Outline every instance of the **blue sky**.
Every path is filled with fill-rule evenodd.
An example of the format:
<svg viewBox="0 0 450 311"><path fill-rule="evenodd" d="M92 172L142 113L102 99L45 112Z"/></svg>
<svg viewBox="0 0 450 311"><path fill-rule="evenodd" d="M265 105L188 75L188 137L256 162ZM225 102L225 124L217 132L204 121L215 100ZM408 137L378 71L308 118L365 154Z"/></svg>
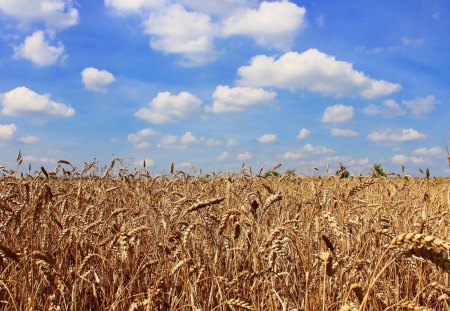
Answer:
<svg viewBox="0 0 450 311"><path fill-rule="evenodd" d="M193 166L204 171L238 171L244 162L256 171L263 165L268 169L278 163L303 175L317 166L316 174L332 173L342 162L355 174L368 173L373 162L381 162L389 171L400 172L403 164L408 174L420 175L418 168L430 168L432 175L449 176L446 145L450 145L450 113L447 102L450 97L450 39L450 3L444 0L384 1L337 1L173 0L0 0L0 165L14 168L17 152L21 149L26 163L52 168L60 158L79 164L97 159L102 165L115 156L139 168L144 159L152 172L164 172L174 162L177 169L190 170Z"/></svg>

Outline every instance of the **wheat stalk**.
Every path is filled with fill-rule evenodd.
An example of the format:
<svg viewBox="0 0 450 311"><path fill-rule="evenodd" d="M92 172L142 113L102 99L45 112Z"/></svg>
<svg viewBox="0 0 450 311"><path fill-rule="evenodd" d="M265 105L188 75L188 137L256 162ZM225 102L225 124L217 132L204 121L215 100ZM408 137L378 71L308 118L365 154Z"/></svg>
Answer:
<svg viewBox="0 0 450 311"><path fill-rule="evenodd" d="M230 306L237 307L247 310L251 311L255 310L250 303L244 301L240 299L235 298L233 299L227 300L225 303Z"/></svg>

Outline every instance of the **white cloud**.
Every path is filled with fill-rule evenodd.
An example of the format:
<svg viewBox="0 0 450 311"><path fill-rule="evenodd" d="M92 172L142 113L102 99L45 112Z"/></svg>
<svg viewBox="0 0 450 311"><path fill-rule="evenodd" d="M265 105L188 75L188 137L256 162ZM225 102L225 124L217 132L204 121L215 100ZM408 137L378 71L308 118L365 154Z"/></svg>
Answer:
<svg viewBox="0 0 450 311"><path fill-rule="evenodd" d="M55 164L56 162L56 160L52 158L50 159L46 157L42 157L40 158L30 155L28 155L23 157L23 160L32 163L39 163L44 164L48 163Z"/></svg>
<svg viewBox="0 0 450 311"><path fill-rule="evenodd" d="M310 144L306 144L304 147L304 151L314 154L326 154L334 152L332 151L334 150L321 146L314 146Z"/></svg>
<svg viewBox="0 0 450 311"><path fill-rule="evenodd" d="M94 91L102 92L106 92L106 87L110 84L116 80L113 74L105 70L99 70L93 67L89 67L84 69L81 73L83 83L86 89Z"/></svg>
<svg viewBox="0 0 450 311"><path fill-rule="evenodd" d="M277 141L277 135L273 134L265 134L259 137L258 137L257 141L260 143L265 144L272 143Z"/></svg>
<svg viewBox="0 0 450 311"><path fill-rule="evenodd" d="M421 133L414 129L411 128L407 129L401 129L401 131L394 131L390 129L385 130L371 133L368 137L370 141L377 142L402 142L422 139L426 137L423 133Z"/></svg>
<svg viewBox="0 0 450 311"><path fill-rule="evenodd" d="M437 146L436 147L426 148L419 148L413 151L413 154L418 155L434 155L432 156L442 155L444 154L444 150L441 147Z"/></svg>
<svg viewBox="0 0 450 311"><path fill-rule="evenodd" d="M301 128L303 129L300 129L299 134L298 132L297 139L300 140L301 140L309 136L310 136L311 132L311 131L305 128Z"/></svg>
<svg viewBox="0 0 450 311"><path fill-rule="evenodd" d="M348 62L336 60L334 56L330 56L315 49L310 49L302 53L292 52L288 52L277 59L263 55L259 55L252 58L250 65L241 67L237 70L241 80L237 81L240 85L261 87L270 86L292 89L304 89L328 95L343 96L353 96L357 95L366 98L373 98L388 95L399 90L402 87L398 84L392 83L382 80L374 80L363 73L354 69L352 64Z"/></svg>
<svg viewBox="0 0 450 311"><path fill-rule="evenodd" d="M11 140L16 132L17 130L17 126L14 124L3 124L5 125L0 124L0 140Z"/></svg>
<svg viewBox="0 0 450 311"><path fill-rule="evenodd" d="M201 0L179 0L178 2L191 9L195 11L201 12L218 16L228 16L234 12L240 10L245 9L249 7L255 7L259 1L255 0L207 0L209 1Z"/></svg>
<svg viewBox="0 0 450 311"><path fill-rule="evenodd" d="M404 101L405 106L408 107L413 115L422 115L431 112L437 102L437 100L434 96L430 95L429 96L421 98L417 98L412 100L408 100Z"/></svg>
<svg viewBox="0 0 450 311"><path fill-rule="evenodd" d="M150 143L146 141L140 141L142 142L138 142L133 144L134 148L141 150L146 149L150 147Z"/></svg>
<svg viewBox="0 0 450 311"><path fill-rule="evenodd" d="M339 162L343 164L348 167L348 166L352 166L356 164L358 160L349 156L341 156L337 155L335 156L328 156L324 158L320 159L318 165L323 166L328 166L328 170L330 170L330 164L338 165L340 163Z"/></svg>
<svg viewBox="0 0 450 311"><path fill-rule="evenodd" d="M358 160L357 163L361 165L365 165L369 164L369 159L367 158L362 158Z"/></svg>
<svg viewBox="0 0 450 311"><path fill-rule="evenodd" d="M25 135L27 136L22 136L18 138L18 141L25 144L32 144L36 143L40 141L39 137L31 135Z"/></svg>
<svg viewBox="0 0 450 311"><path fill-rule="evenodd" d="M153 49L170 54L181 54L183 57L182 65L189 66L197 66L205 64L215 60L217 55L214 46L214 37L217 32L216 26L213 23L208 15L201 13L188 11L179 4L174 4L161 10L152 12L144 22L145 32L151 36L150 45Z"/></svg>
<svg viewBox="0 0 450 311"><path fill-rule="evenodd" d="M143 141L148 138L155 136L159 133L158 132L150 128L146 128L134 133L129 134L127 138L129 142L136 143Z"/></svg>
<svg viewBox="0 0 450 311"><path fill-rule="evenodd" d="M144 158L146 159L137 160L139 161L134 162L135 166L142 166L142 167L144 166L144 162L145 162L145 166L148 167L154 166L155 163L153 159L149 158Z"/></svg>
<svg viewBox="0 0 450 311"><path fill-rule="evenodd" d="M386 118L392 118L405 115L407 112L401 105L392 99L389 99L384 102L382 106L378 106L373 104L368 105L367 107L363 109L363 113L370 116L382 116ZM420 98L416 98L411 100L404 100L403 105L408 108L412 115L422 115L431 112L436 104L438 100L432 95L428 95L430 96Z"/></svg>
<svg viewBox="0 0 450 311"><path fill-rule="evenodd" d="M227 144L228 147L232 147L240 145L239 144L237 140L233 138L229 138L231 139L228 139Z"/></svg>
<svg viewBox="0 0 450 311"><path fill-rule="evenodd" d="M0 98L3 106L2 113L6 115L23 115L35 113L69 117L75 114L75 110L68 105L51 100L49 94L40 95L25 87L21 86L3 94Z"/></svg>
<svg viewBox="0 0 450 311"><path fill-rule="evenodd" d="M127 136L127 140L132 143L133 143L133 146L137 149L147 149L150 145L147 139L155 136L159 134L158 132L150 128L145 128L135 133L132 133Z"/></svg>
<svg viewBox="0 0 450 311"><path fill-rule="evenodd" d="M162 137L160 141L160 144L165 145L171 145L176 143L178 139L177 136L173 135L166 135Z"/></svg>
<svg viewBox="0 0 450 311"><path fill-rule="evenodd" d="M373 104L368 105L367 107L363 109L363 113L370 116L376 116L380 115L386 118L392 118L405 115L406 111L395 101L391 99L389 99L384 101L382 106L378 106Z"/></svg>
<svg viewBox="0 0 450 311"><path fill-rule="evenodd" d="M167 1L163 0L104 0L105 6L110 7L122 14L128 13L139 13L143 10L161 7Z"/></svg>
<svg viewBox="0 0 450 311"><path fill-rule="evenodd" d="M304 19L306 10L291 2L283 1L268 2L264 1L260 5L258 9L252 9L240 10L234 15L225 20L223 32L225 36L236 35L243 35L252 37L259 45L281 49L289 49L293 42L296 34L305 24Z"/></svg>
<svg viewBox="0 0 450 311"><path fill-rule="evenodd" d="M209 139L206 141L206 145L210 147L215 147L220 146L224 143L223 142L219 140Z"/></svg>
<svg viewBox="0 0 450 311"><path fill-rule="evenodd" d="M415 157L413 156L409 158L410 162L412 162L414 164L421 164L426 162L426 159L425 159L421 157Z"/></svg>
<svg viewBox="0 0 450 311"><path fill-rule="evenodd" d="M242 152L244 153L239 153L236 158L237 160L244 161L249 160L253 158L253 154L249 152Z"/></svg>
<svg viewBox="0 0 450 311"><path fill-rule="evenodd" d="M230 88L229 86L225 86L219 85L213 94L214 102L212 106L212 111L217 113L234 112L240 112L245 110L250 107L255 106L266 104L272 100L277 94L260 88L238 87Z"/></svg>
<svg viewBox="0 0 450 311"><path fill-rule="evenodd" d="M161 137L159 144L157 144L157 148L172 148L179 149L182 147L177 145L176 145L178 141L178 137L174 135L165 135Z"/></svg>
<svg viewBox="0 0 450 311"><path fill-rule="evenodd" d="M193 167L192 163L188 162L182 162L176 165L180 167L184 167L188 168Z"/></svg>
<svg viewBox="0 0 450 311"><path fill-rule="evenodd" d="M191 133L193 132L187 132L181 136L180 139L181 143L186 144L190 144L195 143L199 140Z"/></svg>
<svg viewBox="0 0 450 311"><path fill-rule="evenodd" d="M323 123L340 123L353 119L354 109L352 106L347 106L339 104L336 105L327 107L324 112L322 119Z"/></svg>
<svg viewBox="0 0 450 311"><path fill-rule="evenodd" d="M400 43L394 45L380 46L371 47L359 46L357 47L357 51L361 52L365 52L369 54L391 53L399 50L409 46L415 46L423 44L425 42L424 38L419 37L415 38L403 37Z"/></svg>
<svg viewBox="0 0 450 311"><path fill-rule="evenodd" d="M199 110L202 104L202 102L196 97L188 92L181 92L177 95L173 95L169 92L160 92L150 103L150 108L142 108L135 113L136 117L140 118L152 123L158 124L162 124L170 122L175 118L180 119L186 119L196 114Z"/></svg>
<svg viewBox="0 0 450 311"><path fill-rule="evenodd" d="M305 156L301 153L297 152L287 152L283 154L283 158L287 160L292 160L299 159Z"/></svg>
<svg viewBox="0 0 450 311"><path fill-rule="evenodd" d="M410 163L417 164L421 164L425 162L425 159L421 157L413 157L415 156L409 157L403 154L396 154L398 155L394 155L391 159L393 163L398 164L405 164Z"/></svg>
<svg viewBox="0 0 450 311"><path fill-rule="evenodd" d="M358 136L358 132L354 131L355 130L348 129L332 128L330 131L331 136L338 137L353 137Z"/></svg>
<svg viewBox="0 0 450 311"><path fill-rule="evenodd" d="M224 16L228 16L234 12L251 7L255 7L257 3L257 0L210 0L206 1L202 0L178 0L176 2L193 11L205 13L209 15ZM176 1L164 0L104 0L105 7L110 7L116 11L123 14L130 13L134 13L145 14L146 11L160 9L172 2L172 3Z"/></svg>
<svg viewBox="0 0 450 311"><path fill-rule="evenodd" d="M56 63L65 59L64 50L64 45L59 41L56 46L52 46L45 38L44 31L36 31L30 36L26 37L24 43L19 46L14 48L14 55L16 58L29 60L38 66L47 66L52 65Z"/></svg>
<svg viewBox="0 0 450 311"><path fill-rule="evenodd" d="M229 153L227 152L222 152L218 157L217 159L220 161L224 161L225 160L229 157Z"/></svg>
<svg viewBox="0 0 450 311"><path fill-rule="evenodd" d="M325 15L322 13L317 16L315 20L316 20L316 22L317 26L321 28L322 27L325 25Z"/></svg>
<svg viewBox="0 0 450 311"><path fill-rule="evenodd" d="M423 37L411 38L407 37L403 37L402 40L402 45L406 46L413 45L420 45L424 43L425 41Z"/></svg>
<svg viewBox="0 0 450 311"><path fill-rule="evenodd" d="M78 11L72 7L73 0L0 0L0 11L7 15L16 19L21 23L26 24L33 22L44 22L48 28L55 29L61 29L76 25L78 23L79 19Z"/></svg>

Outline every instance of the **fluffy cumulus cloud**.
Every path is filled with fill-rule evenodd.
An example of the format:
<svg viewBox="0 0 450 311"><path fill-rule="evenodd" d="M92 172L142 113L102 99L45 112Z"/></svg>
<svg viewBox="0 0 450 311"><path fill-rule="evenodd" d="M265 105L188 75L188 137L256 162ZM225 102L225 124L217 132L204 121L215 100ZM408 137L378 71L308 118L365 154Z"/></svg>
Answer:
<svg viewBox="0 0 450 311"><path fill-rule="evenodd" d="M26 135L18 138L18 141L24 144L33 144L39 142L40 140L38 136L30 135Z"/></svg>
<svg viewBox="0 0 450 311"><path fill-rule="evenodd" d="M150 143L146 141L142 141L137 143L136 144L135 142L134 147L137 149L141 150L146 149L150 147Z"/></svg>
<svg viewBox="0 0 450 311"><path fill-rule="evenodd" d="M232 138L228 139L226 146L227 145L229 147L234 147L239 145L239 143L235 138Z"/></svg>
<svg viewBox="0 0 450 311"><path fill-rule="evenodd" d="M370 116L382 116L386 118L393 118L405 115L407 113L406 110L401 107L400 104L395 101L391 99L390 99L383 101L383 105L379 106L372 104L368 105L367 107L363 109L363 113Z"/></svg>
<svg viewBox="0 0 450 311"><path fill-rule="evenodd" d="M437 100L434 96L430 95L429 96L421 98L417 98L412 100L408 100L404 101L405 106L409 108L411 112L411 114L418 116L418 115L422 115L428 113L432 111L437 102Z"/></svg>
<svg viewBox="0 0 450 311"><path fill-rule="evenodd" d="M69 117L75 114L75 110L71 107L65 104L51 100L50 94L39 94L23 86L21 86L3 94L0 98L2 105L2 113L6 115L15 115L43 114L66 117Z"/></svg>
<svg viewBox="0 0 450 311"><path fill-rule="evenodd" d="M17 130L17 126L14 124L0 124L0 140L11 140L14 136Z"/></svg>
<svg viewBox="0 0 450 311"><path fill-rule="evenodd" d="M358 132L355 131L350 129L332 128L330 131L331 136L338 137L354 137L358 136Z"/></svg>
<svg viewBox="0 0 450 311"><path fill-rule="evenodd" d="M406 155L402 154L396 154L398 155L394 155L391 159L393 163L403 165L409 163L417 164L421 164L425 162L425 159L421 157L417 157L413 156L410 157Z"/></svg>
<svg viewBox="0 0 450 311"><path fill-rule="evenodd" d="M150 45L153 49L171 54L179 54L183 56L183 60L181 64L187 66L199 66L215 60L217 55L214 46L214 37L217 32L217 28L213 23L208 15L197 12L188 11L182 6L178 4L174 4L163 9L152 12L144 22L145 32L151 36Z"/></svg>
<svg viewBox="0 0 450 311"><path fill-rule="evenodd" d="M403 154L396 154L398 155L394 155L391 159L393 163L399 164L403 164L407 163L409 158L407 158L409 157Z"/></svg>
<svg viewBox="0 0 450 311"><path fill-rule="evenodd" d="M0 0L0 12L15 19L23 24L28 24L34 22L44 22L49 29L61 29L76 25L79 20L79 15L77 10L72 6L73 0Z"/></svg>
<svg viewBox="0 0 450 311"><path fill-rule="evenodd" d="M152 123L159 124L169 123L175 119L186 119L194 115L199 112L202 102L196 97L188 92L181 92L177 95L174 95L169 92L160 92L150 103L150 107L142 108L135 113L135 116Z"/></svg>
<svg viewBox="0 0 450 311"><path fill-rule="evenodd" d="M377 142L402 142L422 139L427 137L422 133L414 129L410 128L408 129L401 129L400 131L396 131L389 129L375 132L371 133L368 137L370 141Z"/></svg>
<svg viewBox="0 0 450 311"><path fill-rule="evenodd" d="M149 147L150 145L148 141L146 141L150 138L155 136L159 134L158 132L150 128L145 128L137 132L129 134L127 138L128 141L131 142L136 149L145 149Z"/></svg>
<svg viewBox="0 0 450 311"><path fill-rule="evenodd" d="M326 108L324 112L322 117L322 121L325 123L340 123L348 121L352 119L354 114L354 108L351 106L347 106L340 104L336 104L338 105L331 106Z"/></svg>
<svg viewBox="0 0 450 311"><path fill-rule="evenodd" d="M19 46L14 48L14 54L15 58L20 59L24 59L28 60L32 62L38 66L49 66L61 61L65 58L64 51L64 45L60 42L53 46L46 40L45 35L43 31L35 31L31 36L26 37L24 43Z"/></svg>
<svg viewBox="0 0 450 311"><path fill-rule="evenodd" d="M259 4L257 0L212 0L208 1L190 0L171 1L167 0L104 0L106 6L121 14L137 14L141 16L145 33L151 36L150 43L151 48L167 54L175 54L183 56L180 65L189 66L199 66L214 61L218 56L214 43L215 38L239 35L249 36L262 46L283 49L290 48L298 31L304 26L305 9L289 1L265 1Z"/></svg>
<svg viewBox="0 0 450 311"><path fill-rule="evenodd" d="M177 136L168 134L169 135L166 135L162 136L158 144L157 143L157 148L170 149L184 149L185 147L185 145L179 145L178 142L179 140Z"/></svg>
<svg viewBox="0 0 450 311"><path fill-rule="evenodd" d="M253 154L249 152L241 152L243 153L239 153L236 158L237 160L244 161L249 160L253 158Z"/></svg>
<svg viewBox="0 0 450 311"><path fill-rule="evenodd" d="M304 24L305 9L291 2L283 1L268 2L263 1L257 9L247 9L239 11L225 20L223 32L225 36L236 35L242 35L252 37L259 45L281 49L289 49L297 32Z"/></svg>
<svg viewBox="0 0 450 311"><path fill-rule="evenodd" d="M214 101L211 110L216 113L237 112L241 112L250 107L263 105L268 103L275 98L276 94L273 92L265 90L261 88L243 87L235 87L231 88L228 86L218 85L213 95Z"/></svg>
<svg viewBox="0 0 450 311"><path fill-rule="evenodd" d="M365 98L373 98L388 95L399 90L401 85L381 80L376 80L369 77L363 73L354 69L351 63L343 61L339 61L334 57L321 52L316 49L310 49L302 53L292 52L288 52L277 59L263 55L254 56L248 66L239 67L238 73L240 77L238 84L248 86L256 86L260 87L269 86L292 89L303 89L328 95L341 96L361 96Z"/></svg>
<svg viewBox="0 0 450 311"><path fill-rule="evenodd" d="M307 138L309 135L310 137L311 131L305 128L301 128L297 136L297 139L300 140Z"/></svg>
<svg viewBox="0 0 450 311"><path fill-rule="evenodd" d="M328 154L333 152L333 150L322 146L314 146L311 144L306 144L303 149L307 152L309 153L316 154Z"/></svg>
<svg viewBox="0 0 450 311"><path fill-rule="evenodd" d="M257 141L260 143L264 144L273 143L277 141L277 135L273 134L265 134L259 137L258 137Z"/></svg>
<svg viewBox="0 0 450 311"><path fill-rule="evenodd" d="M143 10L157 8L163 5L167 1L163 0L104 0L105 6L112 8L118 12L123 14L130 13L139 13Z"/></svg>
<svg viewBox="0 0 450 311"><path fill-rule="evenodd" d="M226 160L227 158L228 160L229 154L229 153L225 151L226 152L222 152L218 157L217 160L222 161Z"/></svg>
<svg viewBox="0 0 450 311"><path fill-rule="evenodd" d="M290 152L287 152L283 154L283 158L286 160L294 160L299 159L305 156L301 153L297 152L293 152L289 151Z"/></svg>
<svg viewBox="0 0 450 311"><path fill-rule="evenodd" d="M444 151L441 147L437 146L436 147L426 148L425 147L416 149L413 152L413 154L418 155L435 156L444 155Z"/></svg>
<svg viewBox="0 0 450 311"><path fill-rule="evenodd" d="M223 143L222 141L213 139L207 139L206 144L209 147L217 147L222 145Z"/></svg>
<svg viewBox="0 0 450 311"><path fill-rule="evenodd" d="M181 143L184 144L190 144L195 143L199 140L191 133L193 132L187 132L181 136L180 139Z"/></svg>
<svg viewBox="0 0 450 311"><path fill-rule="evenodd" d="M154 136L158 134L158 132L150 128L145 128L135 133L129 134L127 138L129 140L127 141L133 142L133 143L142 141L146 139Z"/></svg>
<svg viewBox="0 0 450 311"><path fill-rule="evenodd" d="M105 70L100 70L96 68L92 67L88 67L81 72L82 82L86 89L94 91L102 92L106 92L107 86L115 81L113 74Z"/></svg>

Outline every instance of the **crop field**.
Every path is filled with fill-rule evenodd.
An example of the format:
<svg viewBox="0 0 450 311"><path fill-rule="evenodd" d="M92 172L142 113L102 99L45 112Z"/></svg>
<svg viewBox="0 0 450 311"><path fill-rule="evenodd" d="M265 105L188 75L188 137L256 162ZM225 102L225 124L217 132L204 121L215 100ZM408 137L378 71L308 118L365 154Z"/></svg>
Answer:
<svg viewBox="0 0 450 311"><path fill-rule="evenodd" d="M353 177L340 179L336 176L324 178L303 177L290 174L265 177L251 174L246 168L239 174L195 178L183 172L173 172L163 176L152 176L144 173L113 176L107 171L99 176L85 173L74 176L49 174L44 170L35 176L16 177L5 175L0 178L0 310L322 310L449 310L450 300L449 271L450 180L435 178L423 179L407 177L389 178Z"/></svg>

